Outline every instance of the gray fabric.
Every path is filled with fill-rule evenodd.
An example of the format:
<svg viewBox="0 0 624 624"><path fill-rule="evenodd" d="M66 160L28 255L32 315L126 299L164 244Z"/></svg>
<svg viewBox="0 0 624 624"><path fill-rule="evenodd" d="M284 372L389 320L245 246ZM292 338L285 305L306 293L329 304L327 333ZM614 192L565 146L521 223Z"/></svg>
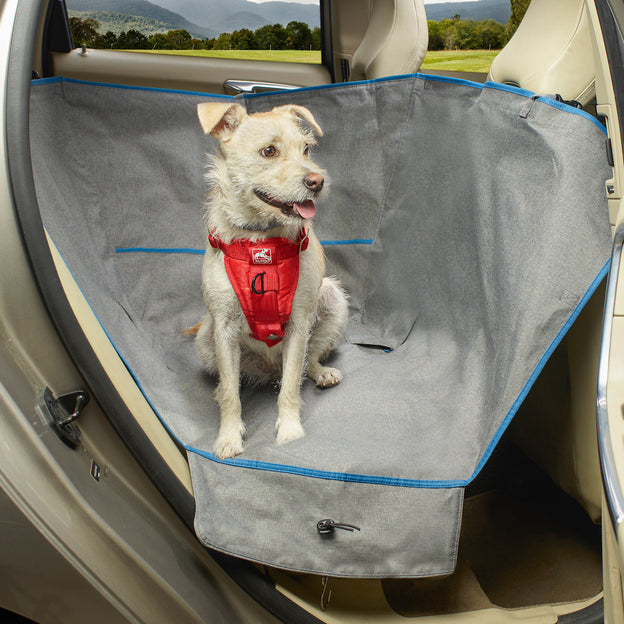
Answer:
<svg viewBox="0 0 624 624"><path fill-rule="evenodd" d="M31 141L37 193L45 225L107 332L165 425L188 451L197 506L196 531L204 543L222 551L288 569L346 576L429 576L453 571L464 489L485 462L541 367L604 273L611 243L603 181L610 175L604 152L605 136L595 119L549 100L529 100L523 91L414 76L375 82L248 97L244 101L250 113L286 103L307 105L325 130L314 158L330 172L332 190L318 206L315 228L325 245L330 272L339 275L350 294L351 314L347 337L330 360L345 373L341 385L323 392L307 380L302 387L304 438L279 447L274 444L277 388L242 388L243 415L248 429L244 454L221 463L210 453L218 428L218 411L212 395L216 382L202 371L191 340L181 335L203 315L200 279L203 246L204 153L215 148L212 139L202 136L194 107L209 96L52 81L34 86L31 101ZM319 535L315 524L324 517L358 526L361 531L339 531L329 538Z"/></svg>
<svg viewBox="0 0 624 624"><path fill-rule="evenodd" d="M212 497L197 497L196 530L199 537L205 544L221 550L226 543L226 552L236 555L243 553L252 560L302 572L326 573L338 576L384 577L414 575L414 562L418 561L416 576L433 576L452 573L455 567L463 496L460 489L399 488L331 481L307 483L305 477L258 470L248 470L233 484L230 471L221 470L214 462L202 461L191 453L190 460L195 481L201 475L210 486ZM360 531L335 530L331 535L320 535L316 529L317 522L324 518L341 519L359 527ZM443 518L447 518L445 527L435 526ZM231 534L234 525L237 534Z"/></svg>

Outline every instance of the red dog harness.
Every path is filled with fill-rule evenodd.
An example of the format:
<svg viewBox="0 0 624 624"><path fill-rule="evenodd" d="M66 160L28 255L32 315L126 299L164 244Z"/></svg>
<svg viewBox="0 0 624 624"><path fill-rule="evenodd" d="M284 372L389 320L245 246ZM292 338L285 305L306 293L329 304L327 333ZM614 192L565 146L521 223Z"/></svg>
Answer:
<svg viewBox="0 0 624 624"><path fill-rule="evenodd" d="M279 237L255 241L247 239L236 239L227 245L211 233L208 238L212 247L221 250L224 254L224 262L227 274L238 298L254 338L264 342L270 347L281 341L285 334L285 326L291 314L292 304L299 277L299 252L307 249L309 240L306 230L301 227L296 241Z"/></svg>

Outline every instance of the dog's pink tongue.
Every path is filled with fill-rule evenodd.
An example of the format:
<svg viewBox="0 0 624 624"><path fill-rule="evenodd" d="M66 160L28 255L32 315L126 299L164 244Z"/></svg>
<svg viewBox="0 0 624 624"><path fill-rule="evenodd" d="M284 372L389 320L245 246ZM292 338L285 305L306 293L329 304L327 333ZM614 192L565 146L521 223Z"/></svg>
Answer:
<svg viewBox="0 0 624 624"><path fill-rule="evenodd" d="M315 213L315 206L313 200L307 200L302 203L294 203L294 209L302 218L307 219L314 217Z"/></svg>

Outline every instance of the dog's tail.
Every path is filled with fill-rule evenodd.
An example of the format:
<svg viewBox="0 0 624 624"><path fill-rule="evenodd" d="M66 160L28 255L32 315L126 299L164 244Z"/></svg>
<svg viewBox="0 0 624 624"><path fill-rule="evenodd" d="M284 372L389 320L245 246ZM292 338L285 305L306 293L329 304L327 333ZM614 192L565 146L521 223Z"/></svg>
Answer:
<svg viewBox="0 0 624 624"><path fill-rule="evenodd" d="M188 328L183 331L183 335L188 336L192 336L197 335L198 332L201 326L201 322L200 322L195 325L195 326Z"/></svg>

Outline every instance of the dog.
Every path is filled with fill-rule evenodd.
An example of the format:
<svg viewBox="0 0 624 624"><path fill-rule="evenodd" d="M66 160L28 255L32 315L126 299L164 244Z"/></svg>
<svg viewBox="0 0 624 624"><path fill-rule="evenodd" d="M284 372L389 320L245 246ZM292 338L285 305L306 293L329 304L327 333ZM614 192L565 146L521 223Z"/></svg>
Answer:
<svg viewBox="0 0 624 624"><path fill-rule="evenodd" d="M241 377L253 383L263 383L281 378L276 425L276 444L284 444L302 437L300 386L305 374L323 389L338 384L342 378L340 370L321 364L346 328L348 306L346 294L336 279L325 276L324 252L312 228L316 199L327 189L326 173L312 162L310 151L322 131L309 109L296 105L279 106L268 112L248 115L244 107L237 103L210 102L198 104L198 116L204 132L218 140L218 151L212 158L206 176L209 186L206 217L209 242L202 270L202 286L207 312L198 327L195 340L197 351L207 371L219 377L215 397L220 409L220 428L212 452L222 460L242 453L245 428L241 415L240 386Z"/></svg>

